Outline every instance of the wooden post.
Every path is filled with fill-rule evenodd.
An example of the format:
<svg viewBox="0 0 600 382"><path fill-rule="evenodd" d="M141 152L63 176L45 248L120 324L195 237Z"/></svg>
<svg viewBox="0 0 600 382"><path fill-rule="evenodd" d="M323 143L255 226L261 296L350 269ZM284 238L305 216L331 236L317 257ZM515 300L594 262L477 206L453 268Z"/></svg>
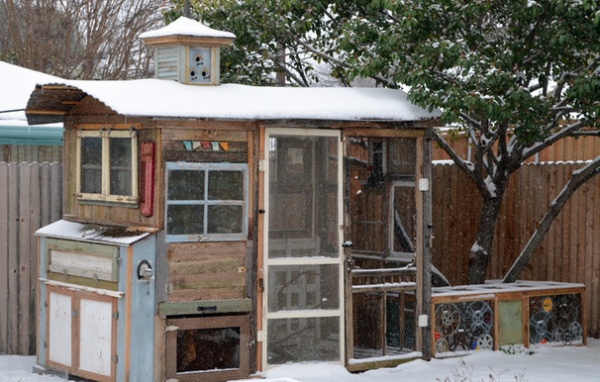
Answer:
<svg viewBox="0 0 600 382"><path fill-rule="evenodd" d="M432 201L431 194L431 137L427 134L425 137L417 138L417 183L416 187L417 215L417 238L418 244L416 258L418 271L417 272L417 323L419 323L421 316L427 316L427 322L430 322L431 314L431 268L430 253L432 222L431 211L431 205ZM430 359L432 356L431 335L431 329L429 325L423 327L417 326L417 349L421 349L422 355L424 359Z"/></svg>

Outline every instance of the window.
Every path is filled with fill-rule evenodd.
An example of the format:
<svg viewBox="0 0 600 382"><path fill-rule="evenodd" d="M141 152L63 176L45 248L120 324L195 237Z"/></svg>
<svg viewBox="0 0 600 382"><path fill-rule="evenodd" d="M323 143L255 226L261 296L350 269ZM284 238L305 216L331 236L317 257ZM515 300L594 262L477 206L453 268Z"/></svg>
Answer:
<svg viewBox="0 0 600 382"><path fill-rule="evenodd" d="M168 241L231 240L245 239L247 235L247 164L224 164L190 163L176 162L167 164L166 232Z"/></svg>
<svg viewBox="0 0 600 382"><path fill-rule="evenodd" d="M137 131L131 127L127 130L116 130L111 126L106 129L94 130L79 130L77 137L77 181L78 199L126 203L138 203L137 158L138 154L137 143Z"/></svg>

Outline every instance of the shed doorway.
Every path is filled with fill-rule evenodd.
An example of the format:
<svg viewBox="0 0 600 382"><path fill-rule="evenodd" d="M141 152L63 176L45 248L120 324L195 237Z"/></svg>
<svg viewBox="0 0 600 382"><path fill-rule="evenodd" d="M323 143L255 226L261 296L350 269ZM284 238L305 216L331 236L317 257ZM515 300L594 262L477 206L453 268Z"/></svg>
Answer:
<svg viewBox="0 0 600 382"><path fill-rule="evenodd" d="M263 297L263 332L265 336L262 348L263 371L274 365L290 362L322 361L327 362L343 362L344 332L343 253L341 249L342 233L342 153L340 131L304 129L265 129L264 189L265 205L263 263L264 286Z"/></svg>

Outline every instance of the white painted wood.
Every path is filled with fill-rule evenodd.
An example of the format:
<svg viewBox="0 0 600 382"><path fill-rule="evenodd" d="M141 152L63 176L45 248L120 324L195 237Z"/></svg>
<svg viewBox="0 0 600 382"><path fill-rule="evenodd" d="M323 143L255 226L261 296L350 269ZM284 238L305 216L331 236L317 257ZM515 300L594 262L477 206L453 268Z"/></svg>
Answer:
<svg viewBox="0 0 600 382"><path fill-rule="evenodd" d="M321 244L318 240L302 238L283 240L269 240L270 225L269 220L269 196L271 191L269 187L270 173L270 162L265 160L263 166L265 172L264 179L264 204L267 212L264 217L264 233L265 237L263 250L265 270L263 274L265 289L263 293L263 332L269 334L269 321L279 319L297 319L301 320L316 319L317 332L321 324L319 319L334 318L339 322L339 335L338 342L340 358L338 362L343 362L345 345L344 338L345 329L344 322L344 275L342 243L343 239L343 208L342 187L343 183L342 172L343 167L342 156L342 146L340 142L340 131L332 130L299 129L291 128L281 129L268 127L265 131L265 150L264 157L269 158L270 152L273 148L271 141L272 136L305 137L335 137L337 142L336 152L338 161L336 178L337 182L337 197L338 257L314 256L294 257L293 252L300 249L319 252ZM326 265L337 265L338 273L338 291L339 305L337 309L302 309L303 302L301 298L298 300L299 310L289 310L269 311L269 298L270 286L269 279L269 267L288 267L288 272L292 272L301 267L318 269ZM274 365L269 363L269 341L266 337L262 347L263 372ZM308 285L296 285L292 283L285 288L285 293L290 294L296 289L302 289L308 291ZM269 257L270 245L283 254L281 257Z"/></svg>
<svg viewBox="0 0 600 382"><path fill-rule="evenodd" d="M124 298L124 292L113 291L105 289L96 288L90 287L74 284L66 283L58 281L50 280L43 278L39 278L39 281L44 284L50 286L54 286L58 287L67 288L70 290L76 290L88 292L95 293L99 295L104 295L117 298Z"/></svg>
<svg viewBox="0 0 600 382"><path fill-rule="evenodd" d="M80 348L79 369L107 376L111 376L112 322L112 303L109 301L101 301L86 299L80 299L80 341L79 346Z"/></svg>
<svg viewBox="0 0 600 382"><path fill-rule="evenodd" d="M53 292L49 292L48 301L48 360L71 367L72 363L72 303L71 296Z"/></svg>
<svg viewBox="0 0 600 382"><path fill-rule="evenodd" d="M112 256L105 256L96 254L78 253L68 252L56 250L52 250L50 254L48 270L52 272L109 281L117 281L113 279L113 261Z"/></svg>
<svg viewBox="0 0 600 382"><path fill-rule="evenodd" d="M163 79L174 80L178 80L178 65L179 63L178 48L173 46L174 47L167 47L157 48L156 58L156 74L157 78Z"/></svg>

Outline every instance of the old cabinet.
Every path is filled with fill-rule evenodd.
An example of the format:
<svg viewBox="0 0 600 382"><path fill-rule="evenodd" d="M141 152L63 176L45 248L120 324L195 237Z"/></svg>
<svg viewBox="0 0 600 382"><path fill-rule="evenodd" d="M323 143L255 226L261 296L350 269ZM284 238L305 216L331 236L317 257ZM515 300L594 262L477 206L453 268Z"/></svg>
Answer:
<svg viewBox="0 0 600 382"><path fill-rule="evenodd" d="M153 267L155 260L156 235L144 232L129 232L125 229L117 230L64 221L59 221L39 230L37 234L40 238L40 282L39 293L38 362L53 369L96 380L150 380L154 379L153 368L147 366L153 360L155 289Z"/></svg>

